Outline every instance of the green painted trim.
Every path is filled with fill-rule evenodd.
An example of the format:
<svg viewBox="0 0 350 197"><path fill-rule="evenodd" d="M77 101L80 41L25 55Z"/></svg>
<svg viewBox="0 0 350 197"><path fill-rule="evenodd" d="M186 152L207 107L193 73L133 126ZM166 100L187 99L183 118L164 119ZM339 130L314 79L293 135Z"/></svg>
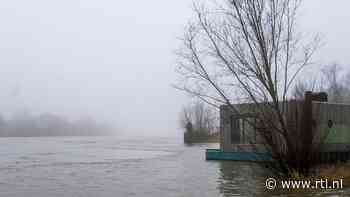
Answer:
<svg viewBox="0 0 350 197"><path fill-rule="evenodd" d="M350 128L346 125L336 125L329 129L329 131L328 135L325 141L325 143L331 144L336 143L334 144L341 143L350 143Z"/></svg>

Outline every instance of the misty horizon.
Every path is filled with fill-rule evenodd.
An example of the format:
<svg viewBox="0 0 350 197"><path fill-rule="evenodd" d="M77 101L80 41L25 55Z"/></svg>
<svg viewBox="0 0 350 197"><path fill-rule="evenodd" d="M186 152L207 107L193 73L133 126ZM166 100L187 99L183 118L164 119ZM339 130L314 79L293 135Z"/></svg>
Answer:
<svg viewBox="0 0 350 197"><path fill-rule="evenodd" d="M181 107L192 101L190 97L170 87L179 79L175 74L176 62L174 52L180 44L178 38L182 35L184 26L192 16L192 1L187 0L177 1L163 1L157 0L145 2L116 2L105 0L97 2L93 1L64 1L50 2L41 0L29 1L14 0L3 3L0 9L1 20L0 37L1 71L0 100L1 115L9 118L16 112L24 110L34 114L51 113L58 114L73 120L86 115L115 126L120 132L132 135L182 136L182 132L178 123ZM347 54L349 47L345 41L350 30L345 24L349 15L347 9L349 1L321 2L313 0L305 2L302 10L301 25L306 32L319 32L324 39L325 43L315 56L315 68L332 63L337 62L346 69L350 63ZM330 12L325 10L338 10Z"/></svg>
<svg viewBox="0 0 350 197"><path fill-rule="evenodd" d="M0 196L23 197L59 197L63 196L106 197L169 197L294 196L350 196L350 78L349 37L350 1L291 0L176 0L123 1L103 0L62 0L58 1L36 0L11 0L0 3L0 173Z"/></svg>

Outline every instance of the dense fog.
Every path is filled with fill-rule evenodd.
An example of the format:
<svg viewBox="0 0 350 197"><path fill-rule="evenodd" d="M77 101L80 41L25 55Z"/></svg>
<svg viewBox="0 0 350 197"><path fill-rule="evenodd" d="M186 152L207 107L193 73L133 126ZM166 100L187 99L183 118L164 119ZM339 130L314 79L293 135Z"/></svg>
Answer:
<svg viewBox="0 0 350 197"><path fill-rule="evenodd" d="M1 135L47 135L81 134L87 135L104 131L107 126L114 134L143 135L181 136L182 132L179 125L179 112L192 98L170 87L178 80L175 72L176 62L174 52L179 46L179 38L183 33L183 29L191 15L191 0L112 1L108 0L94 1L67 0L55 1L36 0L32 1L13 0L2 2L0 8L0 80L0 112L3 117ZM320 32L325 44L315 58L316 67L335 61L347 68L350 64L348 56L349 44L341 40L348 40L349 28L346 24L349 17L348 7L350 3L346 0L332 1L323 1L311 0L306 2L302 12L302 27L305 32ZM22 119L16 116L24 111L31 115ZM76 129L82 126L81 119L86 122L87 129ZM23 127L28 127L28 131L24 131ZM84 117L90 117L88 122Z"/></svg>
<svg viewBox="0 0 350 197"><path fill-rule="evenodd" d="M26 111L21 113L16 113L11 119L7 120L0 116L0 137L25 137L48 136L88 136L109 135L113 135L113 128L107 125L98 124L95 120L90 117L81 118L80 120L71 121L64 117L53 114L47 113L34 116Z"/></svg>

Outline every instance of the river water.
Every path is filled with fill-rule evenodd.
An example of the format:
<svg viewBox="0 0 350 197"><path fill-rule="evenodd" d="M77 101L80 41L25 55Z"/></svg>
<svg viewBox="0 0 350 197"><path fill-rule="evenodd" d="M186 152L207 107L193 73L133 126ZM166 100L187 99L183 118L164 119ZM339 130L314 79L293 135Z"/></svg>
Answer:
<svg viewBox="0 0 350 197"><path fill-rule="evenodd" d="M129 197L133 196L152 197L158 196L162 197L173 196L179 197L250 196L350 196L350 191L346 189L326 192L317 191L312 193L300 193L296 192L285 195L281 192L272 192L265 189L265 179L270 175L265 168L254 163L205 161L205 148L216 148L218 144L205 144L190 146L184 145L180 139L156 138L129 138L107 137L41 137L39 138L0 138L0 197L8 197L60 197L64 196L71 197Z"/></svg>

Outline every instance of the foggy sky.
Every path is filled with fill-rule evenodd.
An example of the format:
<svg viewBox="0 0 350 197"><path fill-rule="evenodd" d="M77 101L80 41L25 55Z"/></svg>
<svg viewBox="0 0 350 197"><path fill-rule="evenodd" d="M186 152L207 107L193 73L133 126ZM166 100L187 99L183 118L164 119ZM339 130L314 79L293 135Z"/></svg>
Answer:
<svg viewBox="0 0 350 197"><path fill-rule="evenodd" d="M88 115L102 121L107 121L116 125L121 132L136 135L181 135L178 124L178 113L183 105L190 100L184 94L173 89L170 85L176 81L174 51L179 45L178 37L182 36L183 28L191 17L191 0L114 1L110 0L62 0L58 1L42 0L13 0L1 2L0 7L0 98L0 112L8 117L16 111L27 110L33 113L51 112L65 115L73 119ZM307 32L321 32L325 44L318 52L316 58L318 65L328 64L332 62L338 62L344 66L350 66L348 55L350 48L350 28L348 24L350 17L348 0L327 1L313 0L306 0L302 12L302 28Z"/></svg>

